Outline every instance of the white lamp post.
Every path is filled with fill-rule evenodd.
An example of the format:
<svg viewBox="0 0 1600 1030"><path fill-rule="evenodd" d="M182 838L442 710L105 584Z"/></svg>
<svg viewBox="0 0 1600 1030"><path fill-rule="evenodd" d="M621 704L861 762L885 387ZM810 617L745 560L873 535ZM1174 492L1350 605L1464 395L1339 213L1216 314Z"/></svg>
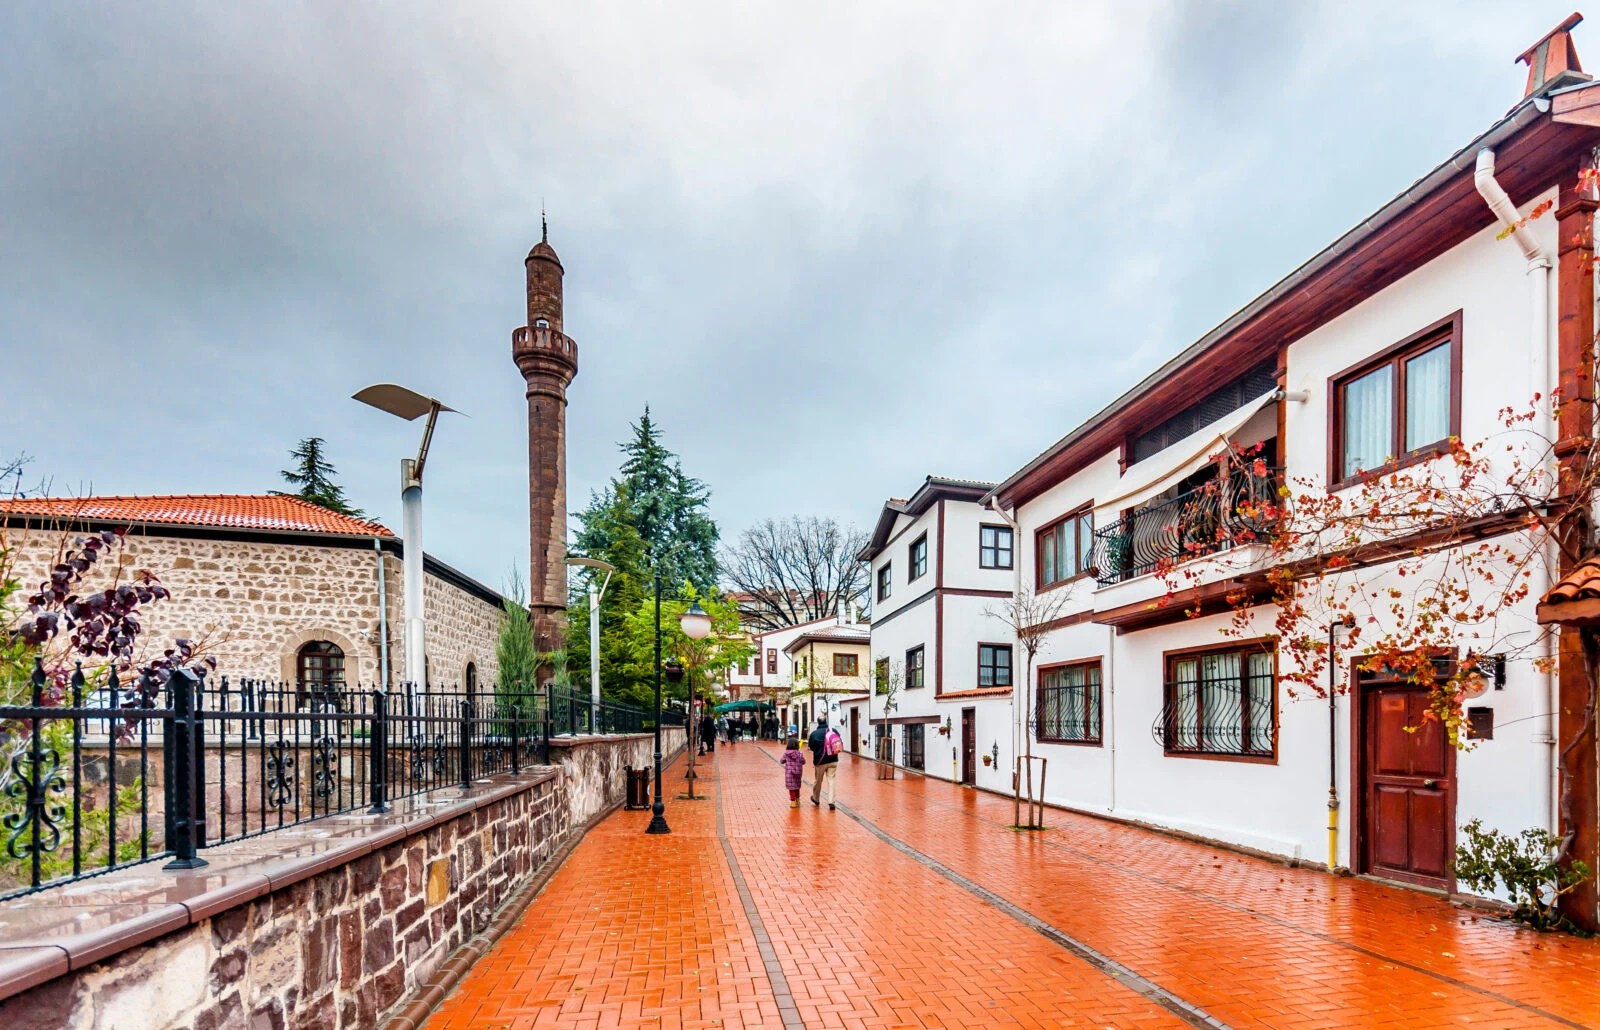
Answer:
<svg viewBox="0 0 1600 1030"><path fill-rule="evenodd" d="M596 714L601 698L601 691L599 670L600 650L600 632L599 609L601 600L611 577L617 570L613 565L598 559L582 557L567 557L565 563L605 571L605 578L597 591L592 582L588 586L591 689L591 703Z"/></svg>
<svg viewBox="0 0 1600 1030"><path fill-rule="evenodd" d="M422 475L438 414L443 411L456 411L438 400L394 384L381 384L368 387L353 395L355 399L408 421L426 415L427 419L416 459L402 459L402 508L404 551L403 569L404 603L404 673L407 683L414 685L424 680L426 675L424 627L423 580L424 557L421 528Z"/></svg>

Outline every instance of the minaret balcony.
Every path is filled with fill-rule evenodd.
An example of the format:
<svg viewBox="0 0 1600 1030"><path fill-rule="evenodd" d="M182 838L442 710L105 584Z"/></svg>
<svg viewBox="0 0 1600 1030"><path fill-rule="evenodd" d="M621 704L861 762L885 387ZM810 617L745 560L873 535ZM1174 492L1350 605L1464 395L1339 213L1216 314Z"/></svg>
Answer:
<svg viewBox="0 0 1600 1030"><path fill-rule="evenodd" d="M525 376L540 373L561 376L568 380L577 372L578 350L576 343L564 333L546 326L523 326L514 330L512 335L513 357Z"/></svg>

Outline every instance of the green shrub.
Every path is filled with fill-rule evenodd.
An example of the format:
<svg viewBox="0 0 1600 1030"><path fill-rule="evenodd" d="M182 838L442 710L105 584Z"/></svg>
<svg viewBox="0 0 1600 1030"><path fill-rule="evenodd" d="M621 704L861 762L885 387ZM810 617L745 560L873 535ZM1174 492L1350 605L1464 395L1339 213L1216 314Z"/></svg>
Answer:
<svg viewBox="0 0 1600 1030"><path fill-rule="evenodd" d="M1515 907L1513 918L1540 930L1561 929L1574 930L1570 922L1555 910L1556 900L1589 879L1590 871L1585 863L1575 860L1564 866L1558 863L1560 838L1540 828L1528 828L1515 835L1504 834L1495 829L1483 830L1480 820L1475 819L1461 827L1467 841L1458 845L1454 871L1458 881L1478 893L1493 893L1497 883L1503 884Z"/></svg>

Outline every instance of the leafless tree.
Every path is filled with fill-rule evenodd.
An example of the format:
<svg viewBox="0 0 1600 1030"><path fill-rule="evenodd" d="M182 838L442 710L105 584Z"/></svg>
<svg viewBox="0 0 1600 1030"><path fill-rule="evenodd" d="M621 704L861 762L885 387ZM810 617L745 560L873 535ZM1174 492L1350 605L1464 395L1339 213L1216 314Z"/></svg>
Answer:
<svg viewBox="0 0 1600 1030"><path fill-rule="evenodd" d="M1042 594L1018 586L1018 590L997 607L987 608L986 614L1003 622L1012 632L1025 660L1024 676L1013 684L1013 700L1020 699L1020 723L1023 740L1023 754L1014 773L1014 820L1018 828L1043 829L1043 783L1041 778L1038 798L1034 795L1031 745L1034 737L1032 668L1045 637L1065 615L1076 591L1074 587L1051 590ZM1021 806L1025 786L1028 800L1027 822L1023 822Z"/></svg>
<svg viewBox="0 0 1600 1030"><path fill-rule="evenodd" d="M725 549L720 559L728 585L738 595L742 616L749 627L771 631L837 614L862 600L869 568L856 557L868 538L859 528L842 526L832 518L792 516L780 521L769 519L745 530L736 544Z"/></svg>

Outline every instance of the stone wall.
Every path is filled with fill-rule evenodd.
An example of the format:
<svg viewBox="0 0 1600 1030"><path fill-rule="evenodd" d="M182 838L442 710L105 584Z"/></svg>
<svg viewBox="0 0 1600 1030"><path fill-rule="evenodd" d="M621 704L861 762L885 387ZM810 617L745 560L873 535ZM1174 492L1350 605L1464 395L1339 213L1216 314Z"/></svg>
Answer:
<svg viewBox="0 0 1600 1030"><path fill-rule="evenodd" d="M114 953L0 1001L0 1023L12 1030L108 1030L133 1027L250 1028L282 1030L371 1027L429 977L449 953L487 925L495 908L551 854L570 827L558 776L546 769L486 794L485 799L428 827L246 902L222 908L177 930ZM9 943L0 946L0 956L50 950L17 929L12 912L7 912ZM136 868L91 882L107 900L130 875L166 877L194 876ZM312 824L257 838L257 848L277 837L284 845L309 843ZM422 807L421 799L396 804L396 819ZM236 883L248 873L237 862L221 865ZM230 853L227 847L206 852L215 870ZM31 900L48 903L50 891Z"/></svg>
<svg viewBox="0 0 1600 1030"><path fill-rule="evenodd" d="M563 796L567 807L567 818L572 825L581 825L595 814L624 799L626 790L625 767L653 769L654 734L638 734L622 737L600 738L590 737L552 738L550 760L564 772ZM683 748L687 736L683 727L663 727L662 738L663 762L670 762ZM669 786L664 779L664 790L671 796L679 792L677 782Z"/></svg>
<svg viewBox="0 0 1600 1030"><path fill-rule="evenodd" d="M148 569L172 592L172 598L147 607L143 645L156 653L176 636L202 643L219 661L218 673L236 681L244 678L291 681L296 678L296 651L309 640L329 640L345 652L347 684L376 685L380 680L379 557L372 547L327 545L289 536L282 542L167 536L137 531L129 534L121 557L126 575ZM429 660L436 684L463 685L467 663L474 663L479 684L493 684L497 669L495 651L501 611L492 603L432 574L424 584ZM13 529L10 536L19 553L18 578L30 587L46 578L62 536L59 531ZM398 684L404 672L401 559L387 553L383 558L388 619L391 681ZM109 584L113 569L104 559L89 576L92 589Z"/></svg>

